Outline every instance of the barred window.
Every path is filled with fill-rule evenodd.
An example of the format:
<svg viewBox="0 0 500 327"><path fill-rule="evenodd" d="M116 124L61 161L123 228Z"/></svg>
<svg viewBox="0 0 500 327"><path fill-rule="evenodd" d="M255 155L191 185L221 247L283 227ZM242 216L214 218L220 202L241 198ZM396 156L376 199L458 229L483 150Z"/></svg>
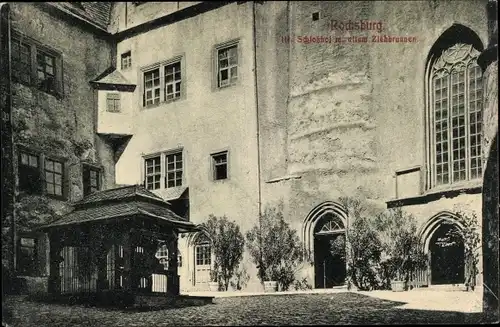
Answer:
<svg viewBox="0 0 500 327"><path fill-rule="evenodd" d="M443 52L439 58L435 61L431 69L430 82L430 96L431 110L429 115L431 126L431 186L445 185L468 180L476 179L481 177L481 152L482 86L481 71L476 62L479 52L472 45L464 44L456 44Z"/></svg>

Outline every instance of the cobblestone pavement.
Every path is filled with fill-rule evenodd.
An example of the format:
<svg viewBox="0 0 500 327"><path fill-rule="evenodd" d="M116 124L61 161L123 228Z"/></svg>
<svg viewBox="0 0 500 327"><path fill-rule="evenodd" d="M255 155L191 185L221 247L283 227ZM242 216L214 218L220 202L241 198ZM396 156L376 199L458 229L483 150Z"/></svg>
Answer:
<svg viewBox="0 0 500 327"><path fill-rule="evenodd" d="M357 293L339 293L335 294L317 294L215 298L214 304L196 307L190 307L143 312L136 312L87 307L38 303L27 301L23 296L8 297L3 305L4 320L12 327L48 326L52 327L69 326L75 327L92 326L142 326L146 327L178 325L312 325L351 324L382 324L475 323L481 323L482 313L473 313L404 309L400 308L404 303L379 298Z"/></svg>

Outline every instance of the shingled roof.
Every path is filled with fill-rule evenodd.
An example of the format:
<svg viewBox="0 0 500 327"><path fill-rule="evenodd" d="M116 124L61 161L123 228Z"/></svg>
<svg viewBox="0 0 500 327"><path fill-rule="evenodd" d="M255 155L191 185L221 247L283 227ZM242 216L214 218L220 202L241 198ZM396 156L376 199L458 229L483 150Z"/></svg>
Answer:
<svg viewBox="0 0 500 327"><path fill-rule="evenodd" d="M47 2L52 6L57 8L65 12L75 16L103 30L107 30L108 25L110 21L111 11L113 3L111 2Z"/></svg>
<svg viewBox="0 0 500 327"><path fill-rule="evenodd" d="M74 210L55 221L40 228L43 230L55 227L74 225L95 221L99 221L113 219L121 219L137 215L141 215L160 220L175 227L181 231L187 231L196 229L196 225L179 216L172 211L170 204L140 185L132 185L93 193L74 204Z"/></svg>

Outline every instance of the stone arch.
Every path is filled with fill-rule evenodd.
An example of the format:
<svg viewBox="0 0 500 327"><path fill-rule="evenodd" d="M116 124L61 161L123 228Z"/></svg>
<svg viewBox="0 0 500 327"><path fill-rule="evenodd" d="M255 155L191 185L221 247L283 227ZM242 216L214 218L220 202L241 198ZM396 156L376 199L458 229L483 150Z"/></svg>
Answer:
<svg viewBox="0 0 500 327"><path fill-rule="evenodd" d="M347 227L347 214L345 208L341 204L331 201L327 201L318 205L308 213L306 217L303 222L302 229L302 237L306 251L312 255L314 247L314 231L317 223L326 215L330 213L339 218L340 218L345 230Z"/></svg>
<svg viewBox="0 0 500 327"><path fill-rule="evenodd" d="M213 252L211 248L212 242L210 235L207 230L202 227L201 226L200 231L192 233L187 236L187 244L189 259L190 273L192 277L192 285L196 287L201 287L202 291L206 288L206 284L209 280L209 276L213 259ZM197 246L205 242L203 241L208 241L210 250L210 262L205 262L201 265L197 265Z"/></svg>
<svg viewBox="0 0 500 327"><path fill-rule="evenodd" d="M443 211L428 219L426 223L419 229L418 234L422 246L425 253L428 253L429 249L429 243L433 235L439 228L444 223L452 224L459 228L462 231L464 227L458 219L456 215L448 211Z"/></svg>

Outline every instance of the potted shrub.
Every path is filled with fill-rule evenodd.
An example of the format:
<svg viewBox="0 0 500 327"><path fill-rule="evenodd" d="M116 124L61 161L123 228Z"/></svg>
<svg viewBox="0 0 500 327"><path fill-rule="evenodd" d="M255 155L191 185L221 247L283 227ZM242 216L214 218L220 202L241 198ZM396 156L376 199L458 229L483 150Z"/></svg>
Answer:
<svg viewBox="0 0 500 327"><path fill-rule="evenodd" d="M264 281L264 292L276 292L278 289L278 282L276 281Z"/></svg>
<svg viewBox="0 0 500 327"><path fill-rule="evenodd" d="M381 242L378 234L373 222L374 215L368 210L369 208L362 199L346 197L343 197L339 200L347 211L349 219L349 224L345 239L341 238L337 238L330 246L330 251L345 258L347 265L347 271L346 282L348 290L353 289L363 291L367 291L380 288L379 268L381 255Z"/></svg>
<svg viewBox="0 0 500 327"><path fill-rule="evenodd" d="M400 207L386 211L377 217L376 222L381 238L384 259L381 262L385 270L385 274L384 278L389 280L392 291L404 291L408 289L409 283L413 272L425 268L427 259L422 250L422 247L417 236L417 226L415 218L413 216L402 211Z"/></svg>
<svg viewBox="0 0 500 327"><path fill-rule="evenodd" d="M218 217L210 215L208 220L202 224L202 227L210 237L212 244L212 249L214 256L214 266L211 272L211 281L209 287L211 291L223 290L227 291L230 284L230 280L234 275L242 259L244 247L244 237L236 223L228 220L226 216Z"/></svg>
<svg viewBox="0 0 500 327"><path fill-rule="evenodd" d="M287 291L295 280L295 273L300 269L304 259L304 249L295 230L291 229L287 222L284 219L282 211L282 204L276 207L267 207L261 217L260 223L247 232L246 237L246 244L253 262L257 265L258 271L258 276L262 283L266 292L272 292L278 290Z"/></svg>

